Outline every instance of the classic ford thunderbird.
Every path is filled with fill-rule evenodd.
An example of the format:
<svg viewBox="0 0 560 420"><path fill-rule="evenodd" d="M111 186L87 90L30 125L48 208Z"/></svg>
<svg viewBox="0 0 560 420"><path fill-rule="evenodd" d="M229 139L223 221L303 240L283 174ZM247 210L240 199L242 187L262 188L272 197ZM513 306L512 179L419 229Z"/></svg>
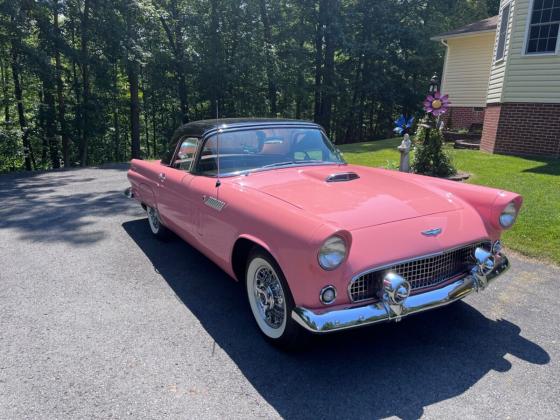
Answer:
<svg viewBox="0 0 560 420"><path fill-rule="evenodd" d="M294 346L307 333L326 333L388 321L400 321L403 317L449 304L481 290L510 266L499 240L501 232L514 224L523 199L515 193L428 177L347 164L318 124L293 120L225 119L188 123L177 130L163 159L156 162L132 160L128 176L131 186L127 191L128 196L138 201L147 212L150 230L159 239L172 231L204 254L232 277L245 285L249 304L259 329L268 340L281 345Z"/></svg>

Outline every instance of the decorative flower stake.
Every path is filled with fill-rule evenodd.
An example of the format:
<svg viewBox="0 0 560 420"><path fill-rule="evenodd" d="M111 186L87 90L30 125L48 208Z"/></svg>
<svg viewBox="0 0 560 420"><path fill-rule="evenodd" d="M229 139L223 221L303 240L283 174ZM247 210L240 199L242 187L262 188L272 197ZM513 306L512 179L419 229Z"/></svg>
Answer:
<svg viewBox="0 0 560 420"><path fill-rule="evenodd" d="M436 92L433 96L429 95L426 99L424 103L424 110L428 113L430 113L437 117L445 113L451 103L449 99L448 95L441 96L440 92Z"/></svg>
<svg viewBox="0 0 560 420"><path fill-rule="evenodd" d="M398 120L394 121L396 126L394 132L400 135L408 134L409 131L412 127L414 121L414 117L410 117L412 118L408 119L403 115L401 115Z"/></svg>

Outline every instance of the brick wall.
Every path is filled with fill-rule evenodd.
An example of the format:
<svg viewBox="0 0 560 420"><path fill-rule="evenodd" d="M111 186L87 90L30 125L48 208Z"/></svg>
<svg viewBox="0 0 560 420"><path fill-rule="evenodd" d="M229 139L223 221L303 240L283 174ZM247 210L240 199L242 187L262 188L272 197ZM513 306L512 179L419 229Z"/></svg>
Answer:
<svg viewBox="0 0 560 420"><path fill-rule="evenodd" d="M457 107L451 106L448 112L443 117L446 127L454 129L469 129L472 124L483 124L484 120L485 110L484 108L467 107Z"/></svg>
<svg viewBox="0 0 560 420"><path fill-rule="evenodd" d="M501 104L489 104L487 108L481 144L481 149L494 153L520 155L539 155L560 158L560 104L516 103L503 103Z"/></svg>
<svg viewBox="0 0 560 420"><path fill-rule="evenodd" d="M497 132L498 129L501 111L501 104L488 104L486 109L482 135L481 142L481 149L490 152L494 152L495 145Z"/></svg>

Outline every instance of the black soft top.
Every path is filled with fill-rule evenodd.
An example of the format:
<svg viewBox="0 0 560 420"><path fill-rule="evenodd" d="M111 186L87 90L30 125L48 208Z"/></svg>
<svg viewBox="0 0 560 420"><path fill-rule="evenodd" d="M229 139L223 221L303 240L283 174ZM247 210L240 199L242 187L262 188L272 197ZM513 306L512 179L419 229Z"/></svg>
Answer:
<svg viewBox="0 0 560 420"><path fill-rule="evenodd" d="M320 125L307 121L288 119L262 118L226 118L222 119L217 119L201 120L188 123L181 126L176 130L168 147L161 159L162 163L169 165L179 140L185 137L203 137L219 129L257 128L274 127L282 126L287 127L304 127L322 129Z"/></svg>
<svg viewBox="0 0 560 420"><path fill-rule="evenodd" d="M260 118L227 118L217 120L213 119L196 121L185 124L178 129L182 135L188 135L196 137L200 137L204 136L208 133L214 131L219 128L225 129L232 128L244 128L272 126L307 126L316 128L320 128L320 126L312 122L288 119Z"/></svg>

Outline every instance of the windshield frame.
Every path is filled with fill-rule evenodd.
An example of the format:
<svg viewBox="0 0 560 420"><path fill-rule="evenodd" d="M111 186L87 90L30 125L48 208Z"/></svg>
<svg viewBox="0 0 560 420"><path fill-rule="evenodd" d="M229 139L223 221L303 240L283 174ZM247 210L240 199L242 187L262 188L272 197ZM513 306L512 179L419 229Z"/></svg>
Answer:
<svg viewBox="0 0 560 420"><path fill-rule="evenodd" d="M344 166L348 164L344 159L342 154L335 144L331 141L322 127L317 125L317 126L302 122L301 125L287 124L280 124L245 127L217 127L205 133L199 143L193 163L189 172L193 175L209 177L210 178L223 178L234 177L242 175L247 175L254 173L282 169L298 167L319 166ZM247 131L253 131L261 129L275 129L273 128L300 129L316 130L320 132L324 140L330 144L334 153L341 162L321 162L315 161L294 163L289 165L266 167L261 167L252 169L221 173L213 175L200 172L196 172L201 158L201 153L205 146L207 141L217 134L223 134L232 132Z"/></svg>

